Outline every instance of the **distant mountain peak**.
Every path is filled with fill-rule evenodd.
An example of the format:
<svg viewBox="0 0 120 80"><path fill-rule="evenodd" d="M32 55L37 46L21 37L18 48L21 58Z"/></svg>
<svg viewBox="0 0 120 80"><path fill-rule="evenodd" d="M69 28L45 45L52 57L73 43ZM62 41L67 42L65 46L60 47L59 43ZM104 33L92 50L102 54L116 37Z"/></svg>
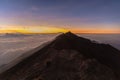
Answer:
<svg viewBox="0 0 120 80"><path fill-rule="evenodd" d="M75 34L70 31L69 31L64 34L67 34L72 35L70 34L75 35Z"/></svg>
<svg viewBox="0 0 120 80"><path fill-rule="evenodd" d="M74 37L72 36L77 37L79 36L77 36L73 33L69 31L69 32L64 33L58 36L58 37L65 36L69 36Z"/></svg>

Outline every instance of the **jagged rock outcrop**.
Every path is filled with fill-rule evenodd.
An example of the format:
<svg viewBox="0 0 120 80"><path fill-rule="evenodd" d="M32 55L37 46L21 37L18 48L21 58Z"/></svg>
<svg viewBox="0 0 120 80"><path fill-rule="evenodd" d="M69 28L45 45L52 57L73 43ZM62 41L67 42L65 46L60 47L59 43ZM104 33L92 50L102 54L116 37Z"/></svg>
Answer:
<svg viewBox="0 0 120 80"><path fill-rule="evenodd" d="M70 32L67 33L63 34L62 34L57 37L51 43L39 50L35 53L22 61L15 66L1 74L0 75L0 80L120 80L119 75L120 77L120 51L111 46L107 44L101 44L93 42L91 40L76 36L76 35Z"/></svg>

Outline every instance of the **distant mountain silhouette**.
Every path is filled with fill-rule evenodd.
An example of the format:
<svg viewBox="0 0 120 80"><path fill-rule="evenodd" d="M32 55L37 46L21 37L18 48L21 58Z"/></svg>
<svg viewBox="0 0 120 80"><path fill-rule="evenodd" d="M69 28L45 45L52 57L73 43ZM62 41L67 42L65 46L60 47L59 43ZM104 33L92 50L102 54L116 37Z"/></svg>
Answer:
<svg viewBox="0 0 120 80"><path fill-rule="evenodd" d="M56 37L52 42L36 52L32 55L22 61L10 69L0 74L0 80L120 80L119 75L120 77L120 51L108 44L101 44L94 42L91 41L91 40L76 36L76 35L70 32L67 33L63 34L62 34Z"/></svg>
<svg viewBox="0 0 120 80"><path fill-rule="evenodd" d="M5 37L18 37L29 36L27 34L15 33L6 33L2 36Z"/></svg>

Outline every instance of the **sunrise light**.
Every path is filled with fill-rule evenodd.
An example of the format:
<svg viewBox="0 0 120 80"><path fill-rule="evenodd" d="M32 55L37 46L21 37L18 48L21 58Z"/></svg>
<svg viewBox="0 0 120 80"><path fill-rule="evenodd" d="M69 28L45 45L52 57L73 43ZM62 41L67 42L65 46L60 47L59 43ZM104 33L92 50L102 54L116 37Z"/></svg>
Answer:
<svg viewBox="0 0 120 80"><path fill-rule="evenodd" d="M0 33L18 33L29 34L33 34L36 33L34 34L39 33L37 34L44 33L60 33L60 32L64 33L68 31L68 30L62 28L52 27L45 27L41 26L43 27L38 26L36 27L31 27L27 28L21 27L11 27L7 28L9 27L0 29Z"/></svg>

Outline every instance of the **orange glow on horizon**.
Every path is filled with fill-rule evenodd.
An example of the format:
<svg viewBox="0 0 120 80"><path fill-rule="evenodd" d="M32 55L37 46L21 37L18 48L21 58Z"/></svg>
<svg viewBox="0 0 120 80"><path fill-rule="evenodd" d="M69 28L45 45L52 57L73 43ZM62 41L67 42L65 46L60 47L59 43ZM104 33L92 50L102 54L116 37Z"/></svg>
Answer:
<svg viewBox="0 0 120 80"><path fill-rule="evenodd" d="M4 33L19 33L28 34L32 34L36 33L34 34L47 33L56 33L63 32L64 33L70 31L74 33L88 33L97 34L101 34L116 33L120 33L117 29L101 29L103 28L99 29L94 29L88 28L90 29L86 28L82 29L84 28L79 29L81 28L71 28L67 30L62 28L52 27L44 27L46 26L39 27L41 26L35 27L31 27L25 28L21 27L17 26L19 27L12 27L0 28L0 32L1 34Z"/></svg>
<svg viewBox="0 0 120 80"><path fill-rule="evenodd" d="M91 34L89 33L94 34L116 34L120 33L116 28L116 30L114 29L68 29L72 31L70 32L77 33L81 33L85 34L83 33L87 34L85 33Z"/></svg>

